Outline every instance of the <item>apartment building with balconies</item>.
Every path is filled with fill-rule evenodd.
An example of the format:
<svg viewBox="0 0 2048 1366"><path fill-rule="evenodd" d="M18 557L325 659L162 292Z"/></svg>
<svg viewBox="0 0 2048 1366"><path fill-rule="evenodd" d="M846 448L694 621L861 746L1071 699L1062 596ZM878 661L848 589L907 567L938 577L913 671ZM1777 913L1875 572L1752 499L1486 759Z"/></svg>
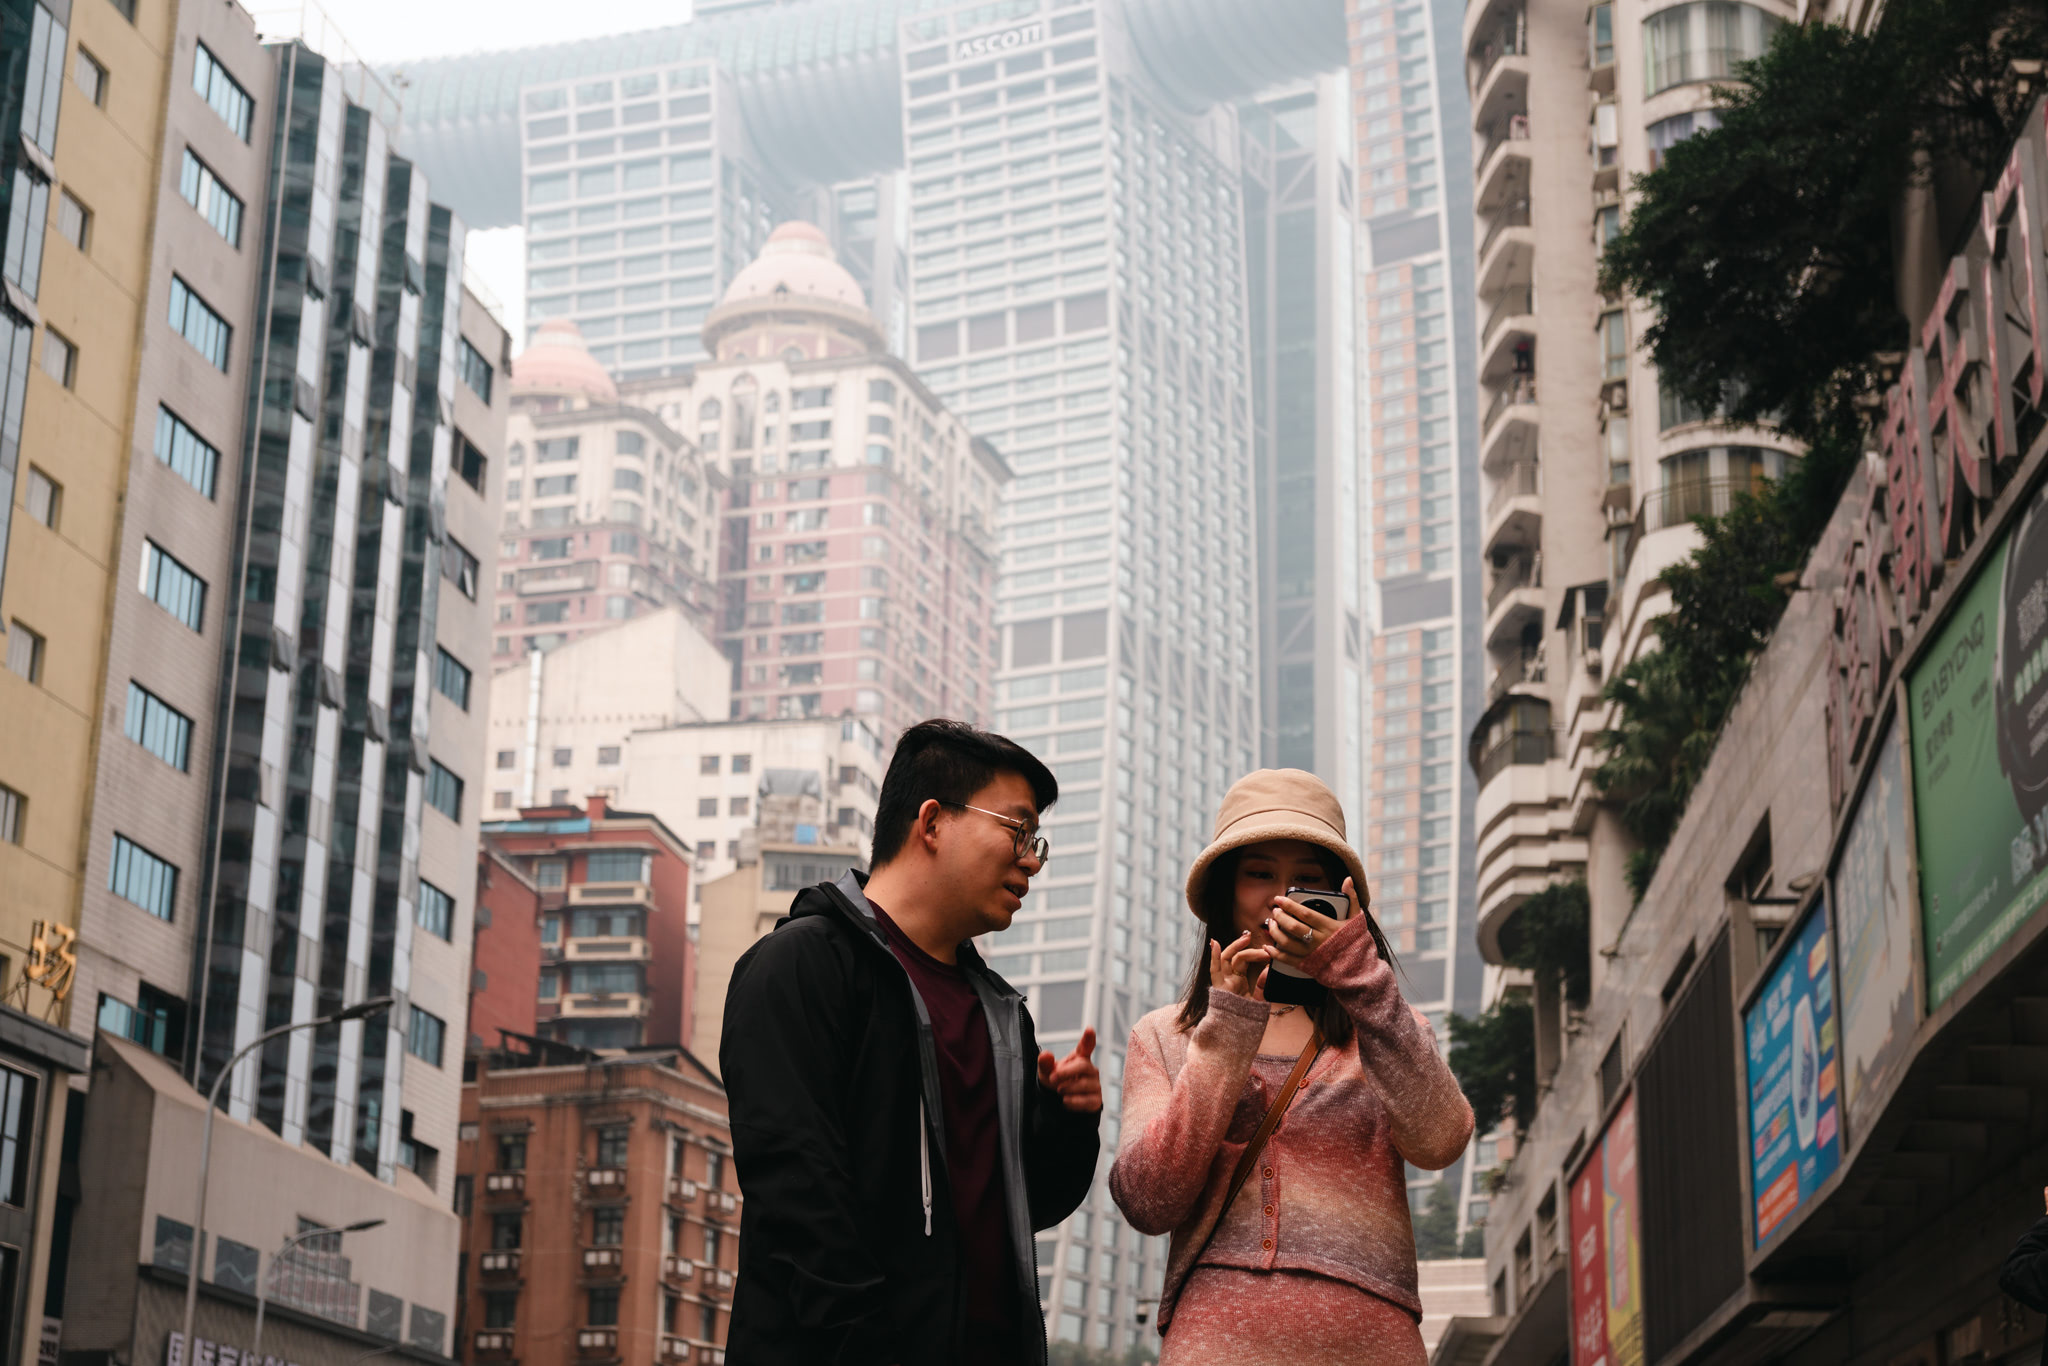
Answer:
<svg viewBox="0 0 2048 1366"><path fill-rule="evenodd" d="M694 443L653 412L620 399L615 383L591 355L573 322L542 322L511 370L512 411L507 437L494 665L501 669L615 623L673 607L707 632L712 627L724 471L701 457Z"/></svg>
<svg viewBox="0 0 2048 1366"><path fill-rule="evenodd" d="M543 1039L512 1040L479 1054L465 1088L459 1184L466 1297L461 1326L463 1360L483 1365L537 1359L643 1366L722 1366L736 1275L740 1201L723 1087L686 1048L606 1057Z"/></svg>
<svg viewBox="0 0 2048 1366"><path fill-rule="evenodd" d="M606 796L591 795L585 806L545 805L522 809L517 819L486 823L483 835L492 853L532 883L538 894L538 935L530 937L524 924L479 926L476 946L500 966L488 980L472 986L471 1012L516 1018L529 995L538 1036L578 1048L624 1049L649 1045L689 1047L696 974L695 948L687 925L691 872L687 847L657 816L613 808ZM513 960L516 947L531 942L534 950L530 969Z"/></svg>

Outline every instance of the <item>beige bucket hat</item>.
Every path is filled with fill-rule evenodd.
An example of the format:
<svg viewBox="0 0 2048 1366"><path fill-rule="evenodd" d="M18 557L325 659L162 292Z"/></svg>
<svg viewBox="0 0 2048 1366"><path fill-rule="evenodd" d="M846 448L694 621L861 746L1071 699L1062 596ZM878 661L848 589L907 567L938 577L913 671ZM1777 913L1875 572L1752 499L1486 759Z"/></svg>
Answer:
<svg viewBox="0 0 2048 1366"><path fill-rule="evenodd" d="M1314 774L1298 769L1261 769L1239 779L1226 793L1217 814L1214 838L1193 863L1186 884L1187 905L1198 918L1203 917L1202 892L1215 860L1234 850L1268 840L1293 839L1316 844L1336 855L1349 873L1361 909L1371 902L1363 862L1347 841L1345 816L1335 794Z"/></svg>

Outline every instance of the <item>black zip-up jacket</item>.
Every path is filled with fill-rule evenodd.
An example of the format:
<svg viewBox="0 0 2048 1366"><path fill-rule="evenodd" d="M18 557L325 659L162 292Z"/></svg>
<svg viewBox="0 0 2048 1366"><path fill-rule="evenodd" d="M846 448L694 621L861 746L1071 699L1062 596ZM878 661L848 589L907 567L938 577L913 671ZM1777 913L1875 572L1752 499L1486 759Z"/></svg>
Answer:
<svg viewBox="0 0 2048 1366"><path fill-rule="evenodd" d="M736 963L728 991L720 1053L743 1203L737 1278L727 1348L732 1366L956 1366L961 1360L965 1299L944 1151L944 1116L930 1016L864 897L862 875L799 892L788 916ZM1022 997L963 944L958 963L981 1000L994 1055L1000 1133L1000 1164L1017 1286L1025 1362L1048 1360L1032 1235L1065 1219L1086 1195L1097 1163L1099 1114L1074 1113L1037 1080L1035 1031Z"/></svg>
<svg viewBox="0 0 2048 1366"><path fill-rule="evenodd" d="M2041 1218L2023 1234L2009 1254L2000 1271L1999 1284L2002 1291L2026 1307L2037 1312L2048 1312L2048 1218ZM2048 1343L2044 1343L2042 1354L2043 1366L2048 1366Z"/></svg>

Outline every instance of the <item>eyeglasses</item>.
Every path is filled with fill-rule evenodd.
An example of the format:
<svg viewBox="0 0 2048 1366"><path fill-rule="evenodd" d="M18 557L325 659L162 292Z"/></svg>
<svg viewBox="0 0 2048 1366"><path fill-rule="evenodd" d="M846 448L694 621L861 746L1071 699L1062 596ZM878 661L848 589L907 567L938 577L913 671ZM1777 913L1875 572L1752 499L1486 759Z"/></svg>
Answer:
<svg viewBox="0 0 2048 1366"><path fill-rule="evenodd" d="M971 811L986 815L1012 828L1015 853L1020 859L1028 852L1042 864L1049 860L1049 843L1044 837L1036 835L1032 826L1019 819L963 803L938 800L941 806Z"/></svg>

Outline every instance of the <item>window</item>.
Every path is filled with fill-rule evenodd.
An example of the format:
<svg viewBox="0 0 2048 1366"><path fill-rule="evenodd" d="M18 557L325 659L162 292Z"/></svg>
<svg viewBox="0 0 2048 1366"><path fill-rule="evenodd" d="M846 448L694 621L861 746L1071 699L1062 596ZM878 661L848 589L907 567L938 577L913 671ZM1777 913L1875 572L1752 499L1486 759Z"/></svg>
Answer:
<svg viewBox="0 0 2048 1366"><path fill-rule="evenodd" d="M590 882L621 883L646 882L649 878L651 855L638 851L594 851L587 856L586 880Z"/></svg>
<svg viewBox="0 0 2048 1366"><path fill-rule="evenodd" d="M698 805L698 814L700 818L716 817L718 813L718 799L714 797L699 798Z"/></svg>
<svg viewBox="0 0 2048 1366"><path fill-rule="evenodd" d="M641 990L640 967L630 963L599 963L571 965L568 991L578 994L638 994Z"/></svg>
<svg viewBox="0 0 2048 1366"><path fill-rule="evenodd" d="M445 1021L415 1005L409 1007L407 1039L407 1052L437 1067L441 1066L445 1036Z"/></svg>
<svg viewBox="0 0 2048 1366"><path fill-rule="evenodd" d="M492 1214L491 1246L492 1250L513 1250L522 1247L523 1229L523 1214L516 1212Z"/></svg>
<svg viewBox="0 0 2048 1366"><path fill-rule="evenodd" d="M4 785L0 785L0 842L19 845L22 841L27 799L20 793Z"/></svg>
<svg viewBox="0 0 2048 1366"><path fill-rule="evenodd" d="M702 755L700 759L700 775L717 775L720 771L721 755Z"/></svg>
<svg viewBox="0 0 2048 1366"><path fill-rule="evenodd" d="M460 339L458 358L458 367L461 379L483 402L489 403L491 398L493 374L493 368L478 350L465 338Z"/></svg>
<svg viewBox="0 0 2048 1366"><path fill-rule="evenodd" d="M475 556L450 536L444 541L441 558L442 576L459 589L464 596L473 601L478 597L479 564Z"/></svg>
<svg viewBox="0 0 2048 1366"><path fill-rule="evenodd" d="M58 228L59 234L81 252L88 250L93 216L90 210L67 190L62 190L59 197Z"/></svg>
<svg viewBox="0 0 2048 1366"><path fill-rule="evenodd" d="M555 972L545 971L539 977L539 1000L555 1000L559 998L560 990L560 978ZM558 925L558 922L551 919L548 923Z"/></svg>
<svg viewBox="0 0 2048 1366"><path fill-rule="evenodd" d="M619 1292L617 1287L591 1288L587 1293L587 1305L586 1326L595 1327L617 1326L618 1320Z"/></svg>
<svg viewBox="0 0 2048 1366"><path fill-rule="evenodd" d="M44 638L16 619L10 624L6 641L6 665L9 670L32 684L40 684L44 654Z"/></svg>
<svg viewBox="0 0 2048 1366"><path fill-rule="evenodd" d="M166 922L172 920L178 871L174 866L121 835L115 834L108 889Z"/></svg>
<svg viewBox="0 0 2048 1366"><path fill-rule="evenodd" d="M1590 18L1590 64L1595 68L1611 65L1614 61L1613 6L1610 2L1594 5Z"/></svg>
<svg viewBox="0 0 2048 1366"><path fill-rule="evenodd" d="M29 471L26 490L27 511L33 519L51 529L56 529L61 503L61 487L39 468L31 465Z"/></svg>
<svg viewBox="0 0 2048 1366"><path fill-rule="evenodd" d="M592 1226L591 1241L593 1246L620 1246L623 1242L625 1209L619 1205L595 1208L592 1212Z"/></svg>
<svg viewBox="0 0 2048 1366"><path fill-rule="evenodd" d="M107 70L82 46L76 50L72 73L74 82L95 106L104 107L108 78Z"/></svg>
<svg viewBox="0 0 2048 1366"><path fill-rule="evenodd" d="M597 753L597 761L600 766L618 766L621 762L621 746L599 746Z"/></svg>
<svg viewBox="0 0 2048 1366"><path fill-rule="evenodd" d="M242 86L231 77L203 43L197 45L194 66L193 87L245 143L250 137L254 103Z"/></svg>
<svg viewBox="0 0 2048 1366"><path fill-rule="evenodd" d="M544 890L553 890L562 888L566 882L566 862L559 859L551 859L538 862L535 868L536 886Z"/></svg>
<svg viewBox="0 0 2048 1366"><path fill-rule="evenodd" d="M729 799L729 814L733 816L744 816L749 814L750 798L745 796L736 796Z"/></svg>
<svg viewBox="0 0 2048 1366"><path fill-rule="evenodd" d="M1733 76L1739 63L1760 57L1783 19L1750 5L1722 0L1705 0L1664 9L1643 21L1643 45L1646 69L1646 97L1683 83L1714 80Z"/></svg>
<svg viewBox="0 0 2048 1366"><path fill-rule="evenodd" d="M1709 131L1720 126L1719 111L1708 109L1684 113L1656 121L1645 129L1649 148L1651 170L1658 169L1665 154L1670 148L1698 133Z"/></svg>
<svg viewBox="0 0 2048 1366"><path fill-rule="evenodd" d="M54 380L68 390L74 384L77 359L77 348L54 328L46 325L44 331L44 342L41 354L42 369Z"/></svg>
<svg viewBox="0 0 2048 1366"><path fill-rule="evenodd" d="M573 750L569 748L554 748L552 752L552 760L553 766L559 768L572 766L573 760Z"/></svg>
<svg viewBox="0 0 2048 1366"><path fill-rule="evenodd" d="M620 1168L626 1165L630 1129L626 1126L614 1125L598 1129L596 1165L601 1168Z"/></svg>
<svg viewBox="0 0 2048 1366"><path fill-rule="evenodd" d="M203 302L179 277L174 275L171 285L168 324L199 351L210 363L223 372L227 371L232 330L228 323Z"/></svg>
<svg viewBox="0 0 2048 1366"><path fill-rule="evenodd" d="M454 909L454 900L449 894L428 882L421 879L415 909L415 923L444 940L450 940Z"/></svg>
<svg viewBox="0 0 2048 1366"><path fill-rule="evenodd" d="M497 1136L497 1170L505 1172L523 1171L526 1167L527 1147L526 1133L503 1133Z"/></svg>
<svg viewBox="0 0 2048 1366"><path fill-rule="evenodd" d="M751 755L745 754L737 754L732 756L731 771L734 775L751 773Z"/></svg>
<svg viewBox="0 0 2048 1366"><path fill-rule="evenodd" d="M482 451L465 437L457 432L456 439L458 444L457 461L457 472L462 480L480 494L485 493L485 482L488 461Z"/></svg>
<svg viewBox="0 0 2048 1366"><path fill-rule="evenodd" d="M182 420L167 409L160 407L156 428L155 453L158 459L208 498L214 497L216 476L220 458L218 450L201 438Z"/></svg>
<svg viewBox="0 0 2048 1366"><path fill-rule="evenodd" d="M536 478L533 482L533 493L535 497L547 497L566 496L575 494L577 477L572 474Z"/></svg>
<svg viewBox="0 0 2048 1366"><path fill-rule="evenodd" d="M226 189L209 167L187 147L184 154L180 182L180 195L201 214L231 246L239 247L239 237L244 205L241 199Z"/></svg>
<svg viewBox="0 0 2048 1366"><path fill-rule="evenodd" d="M891 404L895 401L896 391L893 382L885 379L869 380L868 395L870 402Z"/></svg>
<svg viewBox="0 0 2048 1366"><path fill-rule="evenodd" d="M151 541L145 540L139 589L148 597L194 631L201 631L207 590L205 582Z"/></svg>
<svg viewBox="0 0 2048 1366"><path fill-rule="evenodd" d="M1603 357L1603 378L1608 379L1626 379L1628 372L1628 344L1626 314L1621 310L1613 310L1601 314L1598 327L1601 338Z"/></svg>
<svg viewBox="0 0 2048 1366"><path fill-rule="evenodd" d="M128 693L125 726L125 735L179 771L189 771L189 751L192 725L189 719L154 694L131 681Z"/></svg>
<svg viewBox="0 0 2048 1366"><path fill-rule="evenodd" d="M443 647L437 647L437 663L435 677L436 689L466 711L469 707L472 673Z"/></svg>
<svg viewBox="0 0 2048 1366"><path fill-rule="evenodd" d="M451 820L460 822L463 787L463 781L436 760L430 759L426 785L426 796L428 803Z"/></svg>
<svg viewBox="0 0 2048 1366"><path fill-rule="evenodd" d="M513 1329L516 1325L516 1310L519 1294L516 1290L493 1290L484 1292L484 1327L488 1329Z"/></svg>

